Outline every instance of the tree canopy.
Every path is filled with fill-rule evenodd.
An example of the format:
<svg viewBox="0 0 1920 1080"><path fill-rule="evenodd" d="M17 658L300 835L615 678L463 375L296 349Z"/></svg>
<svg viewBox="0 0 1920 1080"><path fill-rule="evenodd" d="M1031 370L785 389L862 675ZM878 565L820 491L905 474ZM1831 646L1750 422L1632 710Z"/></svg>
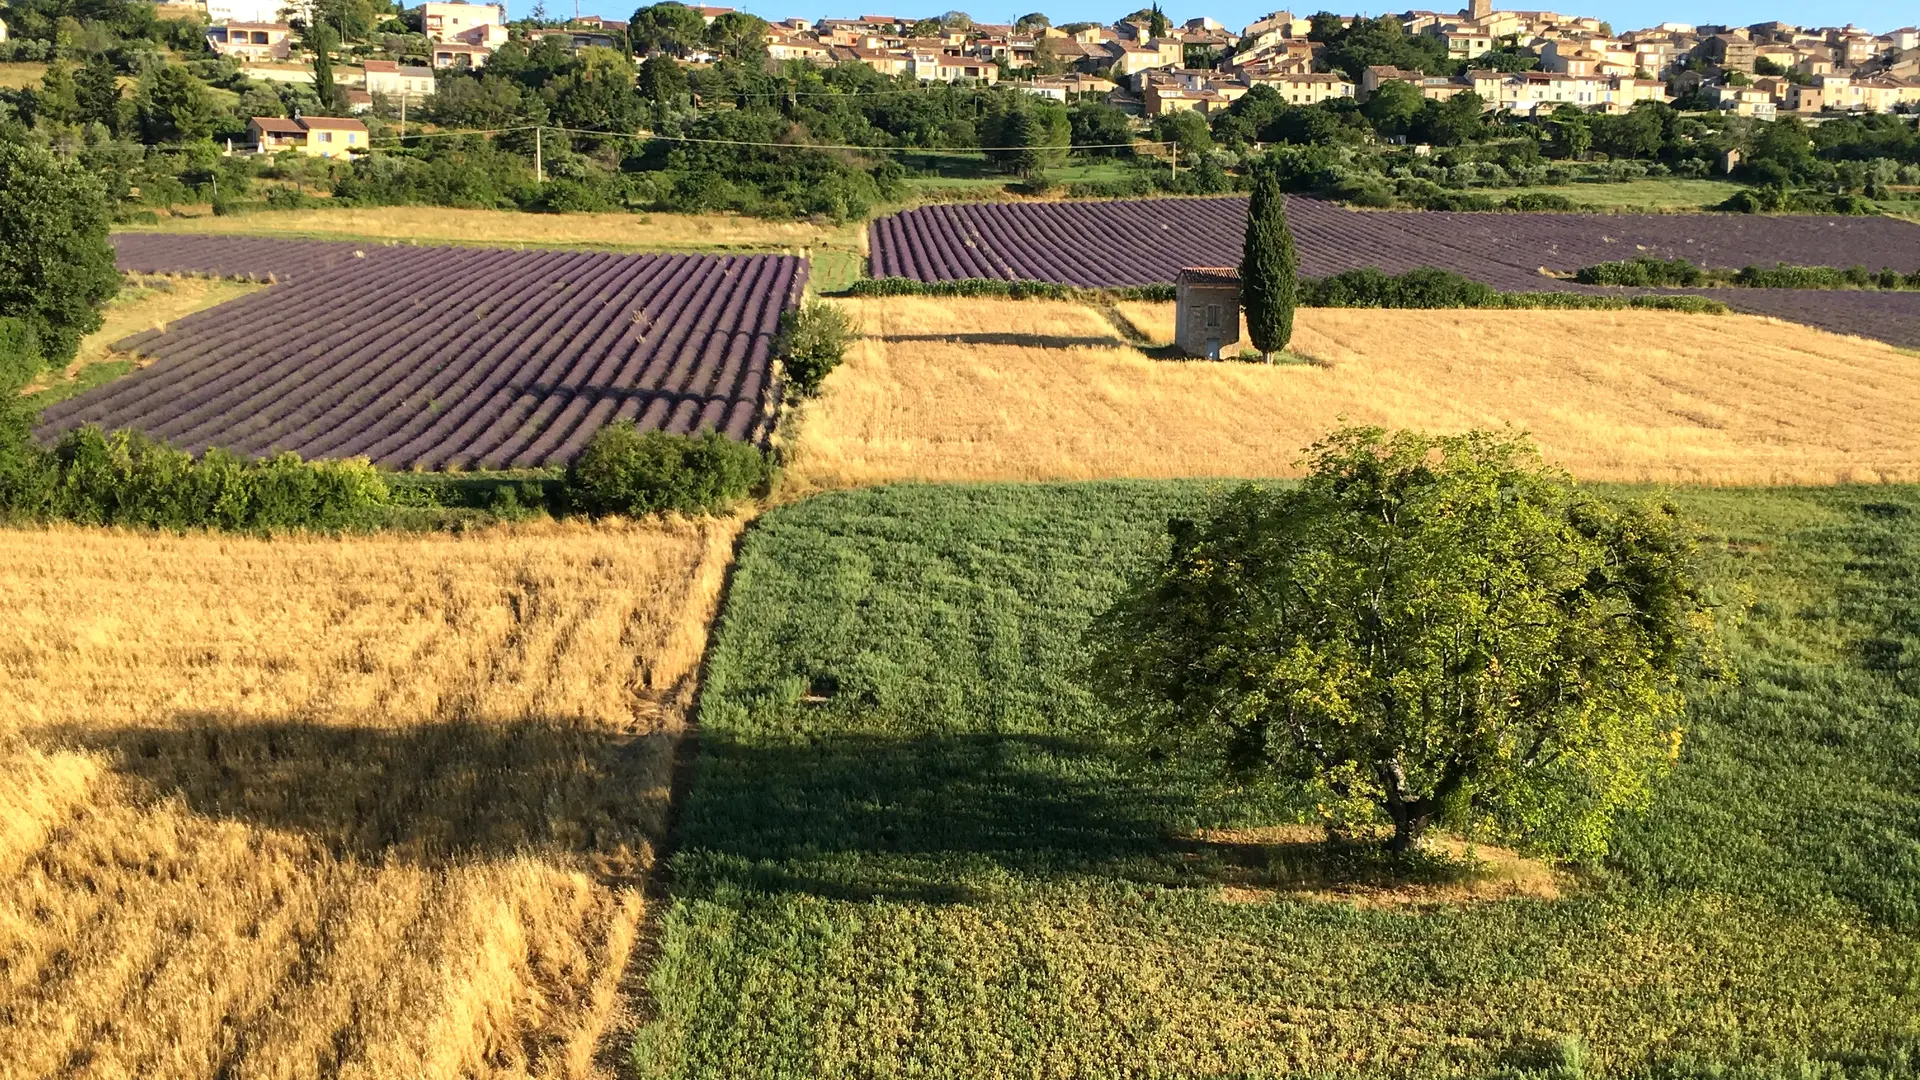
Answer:
<svg viewBox="0 0 1920 1080"><path fill-rule="evenodd" d="M74 359L81 337L101 326L100 307L117 292L119 281L113 249L108 241L109 212L101 185L79 166L58 161L47 150L0 139L0 312L12 326L0 330L8 340L14 366L39 366L30 362L36 355L42 363L61 366Z"/></svg>
<svg viewBox="0 0 1920 1080"><path fill-rule="evenodd" d="M1331 815L1348 823L1390 820L1396 848L1411 846L1435 821L1575 859L1604 854L1617 816L1642 805L1681 749L1684 677L1712 638L1709 610L1694 577L1692 534L1670 508L1603 501L1542 462L1525 438L1484 432L1438 437L1349 427L1311 448L1304 481L1292 488L1243 487L1223 498L1204 519L1169 522L1170 547L1094 625L1097 684L1163 750L1210 756L1225 767L1305 781Z"/></svg>
<svg viewBox="0 0 1920 1080"><path fill-rule="evenodd" d="M701 13L686 5L669 0L638 9L631 16L628 31L630 43L638 53L664 52L675 56L684 57L706 42L707 25Z"/></svg>

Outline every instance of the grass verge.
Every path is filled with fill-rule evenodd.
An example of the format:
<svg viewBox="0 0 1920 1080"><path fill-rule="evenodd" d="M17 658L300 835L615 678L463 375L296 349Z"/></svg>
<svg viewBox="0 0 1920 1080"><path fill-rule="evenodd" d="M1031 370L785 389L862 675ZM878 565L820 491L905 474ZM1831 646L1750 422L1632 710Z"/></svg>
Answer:
<svg viewBox="0 0 1920 1080"><path fill-rule="evenodd" d="M102 328L84 337L74 361L60 372L47 375L24 389L31 408L40 409L130 373L138 364L136 357L113 351L114 344L142 330L162 328L171 321L262 289L264 285L228 280L160 275L124 274L121 290L104 308Z"/></svg>
<svg viewBox="0 0 1920 1080"><path fill-rule="evenodd" d="M1521 194L1542 192L1563 195L1584 206L1608 212L1686 212L1705 211L1747 187L1730 181L1701 179L1657 178L1623 182L1579 182L1558 186L1473 189L1473 194L1482 194L1501 200Z"/></svg>

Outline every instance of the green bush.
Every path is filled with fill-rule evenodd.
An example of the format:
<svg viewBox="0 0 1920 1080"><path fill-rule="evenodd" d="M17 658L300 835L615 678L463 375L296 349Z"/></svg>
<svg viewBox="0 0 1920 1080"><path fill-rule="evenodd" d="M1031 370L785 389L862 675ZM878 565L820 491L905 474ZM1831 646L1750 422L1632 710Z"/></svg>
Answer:
<svg viewBox="0 0 1920 1080"><path fill-rule="evenodd" d="M1644 256L1629 260L1606 262L1578 269L1574 279L1583 284L1613 286L1699 286L1707 283L1707 272L1685 258L1659 259Z"/></svg>
<svg viewBox="0 0 1920 1080"><path fill-rule="evenodd" d="M670 511L685 513L718 512L766 487L771 479L771 466L761 449L710 430L689 437L656 431L641 432L632 420L624 420L601 429L568 468L565 481L566 501L572 510L598 517L613 514L635 516Z"/></svg>
<svg viewBox="0 0 1920 1080"><path fill-rule="evenodd" d="M1377 308L1471 308L1500 306L1497 301L1498 293L1489 286L1457 274L1431 267L1422 267L1397 275L1388 275L1375 268L1362 268L1316 280L1302 280L1299 290L1299 304L1308 307Z"/></svg>
<svg viewBox="0 0 1920 1080"><path fill-rule="evenodd" d="M817 395L826 376L842 362L847 347L857 335L845 312L833 305L822 301L813 301L796 310L789 310L782 315L779 336L775 347L788 379L788 396L793 399L810 398Z"/></svg>
<svg viewBox="0 0 1920 1080"><path fill-rule="evenodd" d="M1524 192L1508 198L1502 208L1506 210L1520 212L1537 212L1550 211L1571 212L1583 210L1583 206L1565 195L1543 192Z"/></svg>

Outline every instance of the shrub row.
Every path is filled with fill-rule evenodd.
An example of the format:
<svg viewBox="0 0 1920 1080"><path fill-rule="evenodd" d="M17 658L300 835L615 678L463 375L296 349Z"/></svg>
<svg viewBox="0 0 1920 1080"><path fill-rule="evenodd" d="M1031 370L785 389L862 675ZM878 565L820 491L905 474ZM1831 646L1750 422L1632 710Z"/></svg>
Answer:
<svg viewBox="0 0 1920 1080"><path fill-rule="evenodd" d="M1845 269L1826 267L1778 264L1773 267L1748 266L1732 274L1729 282L1735 286L1759 288L1920 290L1920 270L1904 275L1891 268L1884 268L1876 273L1860 265Z"/></svg>
<svg viewBox="0 0 1920 1080"><path fill-rule="evenodd" d="M1741 190L1714 207L1718 210L1741 213L1817 213L1856 216L1878 213L1877 209L1869 199L1854 194L1832 194L1770 185Z"/></svg>
<svg viewBox="0 0 1920 1080"><path fill-rule="evenodd" d="M1448 271L1427 267L1392 276L1374 268L1362 268L1320 279L1300 279L1295 303L1303 307L1382 308L1550 308L1612 310L1631 308L1671 310L1701 313L1725 313L1725 304L1699 296L1654 296L1614 297L1562 292L1502 293L1487 285ZM899 277L857 280L847 291L852 296L896 296L911 295L1075 300L1080 299L1171 301L1177 296L1173 284L1093 290L1048 282L975 279L930 283Z"/></svg>
<svg viewBox="0 0 1920 1080"><path fill-rule="evenodd" d="M240 531L307 529L327 531L372 527L379 524L392 499L381 474L365 461L306 462L290 452L254 461L216 449L197 457L132 431L105 432L90 426L66 433L51 450L19 444L4 452L6 461L0 468L0 510L17 519L71 521L84 524L174 529L205 528Z"/></svg>
<svg viewBox="0 0 1920 1080"><path fill-rule="evenodd" d="M1575 274L1575 280L1585 284L1613 286L1727 286L1756 288L1920 290L1920 270L1907 275L1888 267L1876 272L1859 265L1848 268L1778 264L1770 268L1753 265L1737 270L1703 268L1681 257L1667 260L1642 257L1631 260L1607 262L1581 268Z"/></svg>
<svg viewBox="0 0 1920 1080"><path fill-rule="evenodd" d="M848 286L845 295L860 297L915 296L1004 298L1009 299L1170 301L1176 297L1175 286L1168 284L1098 288L1089 288L1044 281L987 279L975 278L938 282L924 282L904 277L861 278Z"/></svg>
<svg viewBox="0 0 1920 1080"><path fill-rule="evenodd" d="M16 407L0 420L0 520L50 522L178 530L207 529L243 532L298 530L337 532L392 526L433 526L478 519L572 514L637 516L666 511L695 513L724 511L739 500L767 490L773 468L762 450L711 431L692 436L640 431L628 420L600 431L562 477L550 474L487 476L384 474L365 460L305 461L291 452L254 460L213 448L198 457L137 432L83 427L65 434L49 449L29 440L30 413Z"/></svg>
<svg viewBox="0 0 1920 1080"><path fill-rule="evenodd" d="M1304 307L1381 308L1473 308L1615 310L1633 308L1717 314L1726 312L1726 305L1710 298L1690 295L1615 297L1566 292L1536 292L1502 293L1482 283L1448 271L1423 266L1396 276L1371 268L1362 268L1320 279L1302 279L1296 301Z"/></svg>

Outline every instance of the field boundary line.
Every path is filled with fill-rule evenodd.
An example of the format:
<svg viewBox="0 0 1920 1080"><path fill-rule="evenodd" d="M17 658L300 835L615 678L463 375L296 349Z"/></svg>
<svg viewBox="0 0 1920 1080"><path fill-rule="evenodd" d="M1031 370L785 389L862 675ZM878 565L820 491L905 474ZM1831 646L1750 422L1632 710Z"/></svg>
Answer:
<svg viewBox="0 0 1920 1080"><path fill-rule="evenodd" d="M694 680L683 723L672 750L667 802L653 864L641 882L642 914L625 967L615 985L619 1002L603 1031L593 1059L595 1067L616 1078L634 1075L629 1056L635 1036L661 1015L648 983L663 950L664 921L674 899L672 859L679 849L681 820L697 766L701 732L700 713L722 621L729 609L742 550L765 507L757 507L732 539L699 664L688 677Z"/></svg>

